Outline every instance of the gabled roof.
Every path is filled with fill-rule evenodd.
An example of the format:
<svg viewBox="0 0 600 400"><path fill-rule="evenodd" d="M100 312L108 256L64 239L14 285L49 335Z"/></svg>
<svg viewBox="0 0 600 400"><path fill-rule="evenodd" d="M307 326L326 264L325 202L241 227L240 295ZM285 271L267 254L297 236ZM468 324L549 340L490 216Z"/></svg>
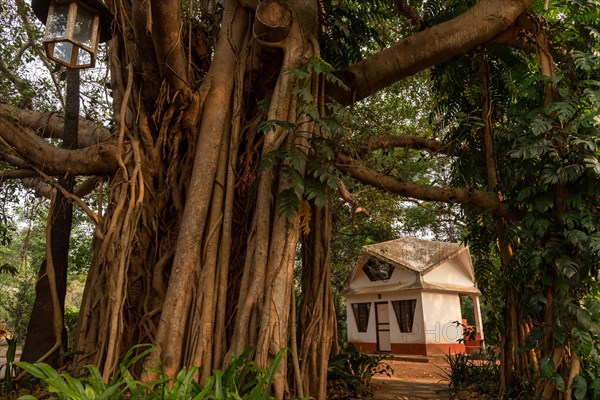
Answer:
<svg viewBox="0 0 600 400"><path fill-rule="evenodd" d="M419 290L425 289L432 290L459 292L463 294L467 294L470 293L480 295L481 293L477 287L473 286L469 286L446 284L436 284L422 281L421 279L414 282L408 283L387 284L382 286L374 286L360 287L346 290L342 294L343 296L358 294L383 293L400 291Z"/></svg>
<svg viewBox="0 0 600 400"><path fill-rule="evenodd" d="M402 237L402 238L376 244L364 246L363 252L376 257L382 260L420 274L424 274L433 269L447 259L455 256L466 247L458 243L451 243L426 240L413 237Z"/></svg>

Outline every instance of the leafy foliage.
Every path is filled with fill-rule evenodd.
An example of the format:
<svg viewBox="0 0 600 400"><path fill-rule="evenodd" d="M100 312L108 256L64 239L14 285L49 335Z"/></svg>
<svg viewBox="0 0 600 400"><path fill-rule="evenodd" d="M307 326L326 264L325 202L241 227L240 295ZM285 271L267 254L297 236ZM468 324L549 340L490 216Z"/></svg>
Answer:
<svg viewBox="0 0 600 400"><path fill-rule="evenodd" d="M388 364L380 364L384 357L380 355L375 356L369 355L361 351L359 352L352 343L347 343L339 354L332 357L329 361L328 374L328 398L337 399L362 398L372 393L372 388L370 384L371 378L376 374L384 374L390 377L393 372Z"/></svg>
<svg viewBox="0 0 600 400"><path fill-rule="evenodd" d="M95 365L86 366L86 375L74 377L66 373L61 373L45 363L32 364L17 361L18 366L45 383L49 392L56 394L56 398L63 400L120 399L192 399L196 400L209 399L221 400L234 399L272 399L270 392L275 372L285 353L285 349L278 354L268 368L256 368L250 360L251 349L247 349L238 357L233 357L229 366L223 371L216 369L201 385L196 379L198 368L182 369L172 380L159 368L159 378L149 383L144 383L134 378L130 371L132 367L152 353L154 348L142 345L130 350L119 367L118 372L107 385ZM23 400L34 400L34 396L29 395L19 398ZM148 347L140 352L136 351L144 347Z"/></svg>
<svg viewBox="0 0 600 400"><path fill-rule="evenodd" d="M473 390L481 394L492 394L497 393L497 386L500 376L496 353L489 352L479 352L468 354L463 353L449 354L443 357L449 367L448 377L451 390L458 391L466 389Z"/></svg>
<svg viewBox="0 0 600 400"><path fill-rule="evenodd" d="M489 91L499 185L494 191L520 215L504 237L498 238L498 221L482 212L469 207L463 207L467 224L467 241L475 261L475 270L487 307L486 319L499 333L510 335L510 322L505 316L505 293L518 293L518 322L535 321L523 352L532 350L541 355L540 374L542 380L553 383L558 391L565 391L569 361L561 360L562 367L557 373L551 363L552 349L563 346L583 358L598 353L594 332L598 330L586 304L597 302L599 265L597 260L598 212L598 126L597 121L599 77L593 46L599 47L597 39L591 39L598 28L598 19L583 17L581 8L598 16L598 9L592 10L594 2L559 1L553 4L545 15L552 26L553 44L559 48L566 46L576 50L569 53L557 50L557 75L550 77L540 77L536 58L525 53L503 48L483 48L480 53L456 59L435 68L432 75L438 101L435 117L440 120L439 133L454 145L454 154L461 155L452 163L453 184L487 190L489 185L484 157L482 102L485 90ZM598 359L592 356L583 366L583 370L573 388L579 398L596 393L590 388L599 380L590 372L597 370ZM513 245L515 256L502 266L499 262L498 239L507 240ZM552 343L542 341L542 322L553 327ZM550 102L545 94L551 84L556 97ZM492 332L487 332L487 339L496 335ZM489 86L482 80L489 75ZM516 379L517 391L522 382ZM553 321L544 320L550 314Z"/></svg>
<svg viewBox="0 0 600 400"><path fill-rule="evenodd" d="M392 26L386 22L394 19L393 10L387 2L379 0L367 2L356 1L331 1L323 2L323 7L320 11L320 22L323 27L320 38L320 44L323 51L323 58L333 65L336 69L343 68L360 60L368 53L373 51L374 47L382 48L391 34L386 28Z"/></svg>
<svg viewBox="0 0 600 400"><path fill-rule="evenodd" d="M10 395L15 389L13 377L16 375L16 367L15 363L17 346L17 342L14 338L4 337L5 340L8 346L7 347L5 356L6 360L5 364L0 367L0 394Z"/></svg>

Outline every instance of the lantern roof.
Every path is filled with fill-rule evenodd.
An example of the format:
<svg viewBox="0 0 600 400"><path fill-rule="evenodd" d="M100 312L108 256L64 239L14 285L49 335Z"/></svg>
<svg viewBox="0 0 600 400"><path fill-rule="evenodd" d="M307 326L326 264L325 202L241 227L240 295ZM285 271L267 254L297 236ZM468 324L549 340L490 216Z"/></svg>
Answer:
<svg viewBox="0 0 600 400"><path fill-rule="evenodd" d="M112 28L113 16L103 3L98 0L74 0L79 4L81 4L98 12L100 19L100 29L99 42L102 43L108 41L112 36ZM53 0L32 0L32 8L37 18L44 24L46 24L50 2Z"/></svg>

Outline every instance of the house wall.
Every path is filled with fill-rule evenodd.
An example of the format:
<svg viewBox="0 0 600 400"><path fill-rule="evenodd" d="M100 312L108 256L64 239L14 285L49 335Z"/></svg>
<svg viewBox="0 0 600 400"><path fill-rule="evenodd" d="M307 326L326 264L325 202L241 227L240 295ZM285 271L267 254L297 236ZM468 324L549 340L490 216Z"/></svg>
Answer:
<svg viewBox="0 0 600 400"><path fill-rule="evenodd" d="M361 295L348 295L346 303L347 311L347 329L348 341L354 344L359 349L369 352L377 352L377 345L375 321L375 302L379 301L376 294L363 294ZM365 332L359 332L356 320L352 306L353 303L365 303L370 301L371 305L368 322L367 331Z"/></svg>
<svg viewBox="0 0 600 400"><path fill-rule="evenodd" d="M356 274L353 279L349 284L349 289L359 288L372 287L391 284L406 283L411 283L416 281L416 274L412 272L399 268L395 268L392 275L388 281L371 281L364 272L361 267L360 269L356 271Z"/></svg>
<svg viewBox="0 0 600 400"><path fill-rule="evenodd" d="M423 310L421 294L417 289L413 291L407 291L391 293L381 293L381 298L376 294L352 295L348 295L347 300L347 327L348 341L354 343L357 348L361 348L366 351L377 352L377 338L375 308L375 304L381 302L388 302L388 308L390 324L390 336L392 353L405 354L424 354L425 333L423 329ZM401 332L398 320L396 316L392 305L392 301L401 300L409 300L412 299L417 299L413 321L413 331L410 333ZM352 307L352 303L363 303L365 302L371 302L371 306L368 325L367 332L358 332L358 328Z"/></svg>
<svg viewBox="0 0 600 400"><path fill-rule="evenodd" d="M473 279L462 264L462 260L458 259L457 262L446 261L431 271L422 276L425 282L441 284L448 284L464 286L474 286L474 281Z"/></svg>
<svg viewBox="0 0 600 400"><path fill-rule="evenodd" d="M465 351L464 343L458 343L458 340L463 338L462 328L453 322L462 320L459 295L455 293L443 293L426 291L422 293L423 305L424 324L422 328L425 336L425 341L427 348L427 354L445 354Z"/></svg>

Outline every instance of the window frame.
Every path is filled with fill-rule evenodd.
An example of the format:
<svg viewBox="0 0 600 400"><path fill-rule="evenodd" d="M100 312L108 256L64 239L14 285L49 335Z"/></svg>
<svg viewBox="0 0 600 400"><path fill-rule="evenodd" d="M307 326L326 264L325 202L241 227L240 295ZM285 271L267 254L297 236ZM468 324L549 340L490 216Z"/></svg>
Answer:
<svg viewBox="0 0 600 400"><path fill-rule="evenodd" d="M356 324L358 331L363 333L368 331L369 322L370 316L371 302L360 302L358 303L351 303L351 305L355 319ZM361 325L360 312L361 306L365 306L365 321L364 326Z"/></svg>
<svg viewBox="0 0 600 400"><path fill-rule="evenodd" d="M412 333L414 326L414 317L416 308L417 298L411 299L395 300L391 301L394 311L401 333ZM405 322L403 316L406 316L407 320Z"/></svg>
<svg viewBox="0 0 600 400"><path fill-rule="evenodd" d="M396 267L390 264L372 257L367 260L361 268L363 272L371 282L388 282L391 278Z"/></svg>

